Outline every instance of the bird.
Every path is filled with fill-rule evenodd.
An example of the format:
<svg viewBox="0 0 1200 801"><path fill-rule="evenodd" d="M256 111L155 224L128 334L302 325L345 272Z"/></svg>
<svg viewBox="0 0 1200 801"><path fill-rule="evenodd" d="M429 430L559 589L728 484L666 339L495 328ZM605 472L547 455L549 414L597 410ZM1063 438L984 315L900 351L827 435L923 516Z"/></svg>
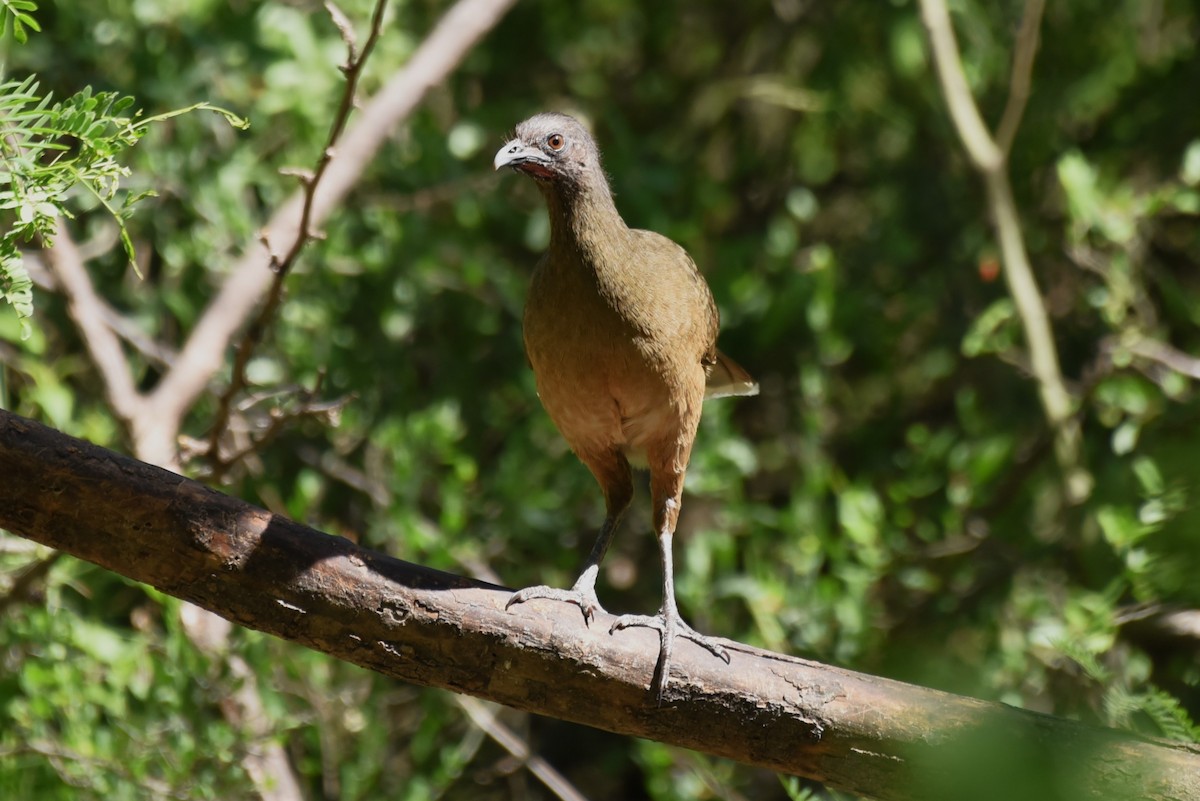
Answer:
<svg viewBox="0 0 1200 801"><path fill-rule="evenodd" d="M579 605L588 626L602 609L595 588L599 567L633 496L633 467L648 468L654 531L658 541L662 570L662 603L657 615L624 615L616 618L608 633L634 627L647 627L659 633L659 655L649 684L661 704L668 685L674 641L679 638L691 641L729 664L729 652L714 638L698 633L682 620L675 599L672 542L681 507L684 481L705 398L757 394L758 386L747 371L716 348L720 314L707 283L684 248L658 233L630 228L617 210L596 142L587 129L573 116L549 111L525 119L494 157L495 170L507 167L532 179L545 199L550 221L549 243L532 274L523 317L523 340L542 405L568 445L593 475L603 492L607 514L575 585L568 590L541 585L516 591L505 608L541 598Z"/></svg>

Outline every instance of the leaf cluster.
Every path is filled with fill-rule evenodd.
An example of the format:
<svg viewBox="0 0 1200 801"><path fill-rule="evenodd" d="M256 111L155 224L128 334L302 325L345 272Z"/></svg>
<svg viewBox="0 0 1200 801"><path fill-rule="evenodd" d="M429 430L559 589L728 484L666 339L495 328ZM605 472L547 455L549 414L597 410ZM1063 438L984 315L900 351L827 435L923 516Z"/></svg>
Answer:
<svg viewBox="0 0 1200 801"><path fill-rule="evenodd" d="M74 217L67 205L74 193L83 192L107 211L117 226L119 238L130 264L136 265L134 247L127 224L137 202L155 194L150 190L134 193L122 192L122 182L131 172L121 160L127 150L139 142L151 125L197 109L213 109L236 127L245 127L245 122L228 112L203 103L143 119L133 97L114 92L94 92L90 86L54 103L52 93L41 94L36 75L0 84L0 291L17 315L25 338L30 334L29 320L33 312L32 282L23 263L21 248L31 243L50 247L61 219Z"/></svg>
<svg viewBox="0 0 1200 801"><path fill-rule="evenodd" d="M32 0L0 0L0 38L7 38L11 26L12 37L21 44L28 42L28 31L41 32L40 25L32 14L37 11L37 4Z"/></svg>

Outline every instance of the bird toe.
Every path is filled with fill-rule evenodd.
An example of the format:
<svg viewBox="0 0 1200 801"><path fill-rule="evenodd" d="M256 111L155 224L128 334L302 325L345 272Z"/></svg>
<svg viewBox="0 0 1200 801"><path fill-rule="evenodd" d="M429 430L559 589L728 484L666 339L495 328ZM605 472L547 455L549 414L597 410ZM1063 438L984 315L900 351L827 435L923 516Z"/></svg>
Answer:
<svg viewBox="0 0 1200 801"><path fill-rule="evenodd" d="M574 605L580 608L585 620L585 624L590 625L597 613L603 611L594 592L589 593L573 589L562 589L541 585L525 588L513 593L505 604L506 611L515 605L537 599L557 601Z"/></svg>

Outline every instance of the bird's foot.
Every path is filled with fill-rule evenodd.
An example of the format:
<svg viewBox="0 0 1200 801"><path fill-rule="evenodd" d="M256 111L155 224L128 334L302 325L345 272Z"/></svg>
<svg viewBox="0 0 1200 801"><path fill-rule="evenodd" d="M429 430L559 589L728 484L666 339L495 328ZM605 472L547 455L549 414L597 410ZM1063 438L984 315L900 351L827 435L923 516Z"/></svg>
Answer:
<svg viewBox="0 0 1200 801"><path fill-rule="evenodd" d="M610 628L610 633L632 627L645 627L658 631L660 636L660 652L652 681L656 692L657 699L661 703L668 682L673 642L676 637L688 640L707 650L714 656L729 664L731 660L727 650L715 638L700 634L693 629L676 614L661 611L655 616L636 615L625 615L618 618Z"/></svg>
<svg viewBox="0 0 1200 801"><path fill-rule="evenodd" d="M576 586L570 589L555 588L543 585L527 587L512 594L506 604L506 610L515 605L536 599L552 600L574 604L580 608L588 626L594 620L596 613L606 611L601 607L596 594L594 588Z"/></svg>

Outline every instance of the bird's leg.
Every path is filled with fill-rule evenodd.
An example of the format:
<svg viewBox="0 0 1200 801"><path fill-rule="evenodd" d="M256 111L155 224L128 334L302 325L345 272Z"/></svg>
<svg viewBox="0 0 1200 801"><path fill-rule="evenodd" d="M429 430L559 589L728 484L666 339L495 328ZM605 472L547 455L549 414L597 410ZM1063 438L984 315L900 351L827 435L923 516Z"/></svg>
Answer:
<svg viewBox="0 0 1200 801"><path fill-rule="evenodd" d="M655 523L662 561L663 583L662 606L656 616L625 615L617 619L611 627L610 632L632 627L645 627L657 630L660 636L660 653L652 679L657 699L662 700L668 682L674 638L679 637L692 641L727 663L731 660L727 651L716 639L699 634L681 619L677 608L673 580L672 541L679 513L684 471L672 471L667 481L659 482L659 475L652 471L651 478Z"/></svg>
<svg viewBox="0 0 1200 801"><path fill-rule="evenodd" d="M506 604L506 609L518 604L537 599L555 600L575 604L581 608L586 623L590 624L598 611L603 612L596 594L595 585L600 564L619 523L622 509L615 514L611 512L607 515L598 537L584 564L584 568L571 589L563 589L542 585L528 587L513 593Z"/></svg>
<svg viewBox="0 0 1200 801"><path fill-rule="evenodd" d="M633 489L631 469L625 456L619 451L612 451L601 457L583 458L603 489L606 501L606 517L581 573L571 589L561 589L542 585L525 588L514 593L507 602L506 608L535 599L555 600L574 604L580 607L586 623L590 624L597 612L603 612L595 590L599 567L614 536L623 515L632 500Z"/></svg>

